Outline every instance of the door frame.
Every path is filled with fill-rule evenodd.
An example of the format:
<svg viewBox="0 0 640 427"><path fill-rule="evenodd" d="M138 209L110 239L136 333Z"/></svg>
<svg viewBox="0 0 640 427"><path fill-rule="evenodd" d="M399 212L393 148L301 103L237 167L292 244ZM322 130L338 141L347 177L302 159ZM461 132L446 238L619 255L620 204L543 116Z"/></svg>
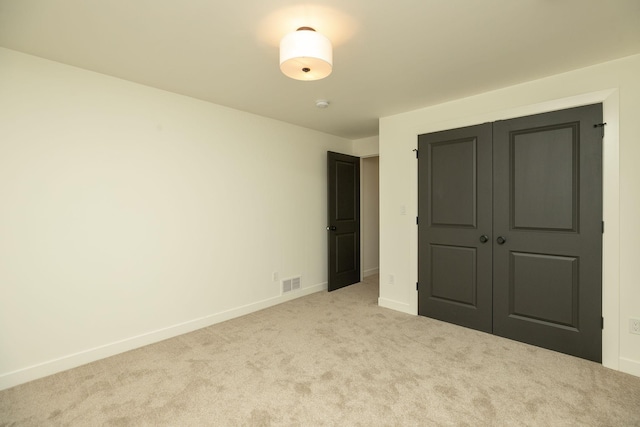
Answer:
<svg viewBox="0 0 640 427"><path fill-rule="evenodd" d="M619 320L620 308L619 298L620 290L620 272L619 249L620 239L619 140L619 89L610 89L563 98L481 114L466 116L444 122L431 124L419 129L415 129L415 145L417 149L418 135L493 121L509 119L598 103L603 103L603 121L607 123L603 140L603 219L605 223L602 245L603 250L602 263L602 312L605 320L602 336L602 365L611 369L620 370L619 346L620 338L620 324ZM418 280L418 231L416 227L410 235L410 271L412 284ZM417 178L417 161L409 163L411 202L410 208L413 216L417 216L418 197ZM409 309L417 316L418 308L417 292L409 292Z"/></svg>

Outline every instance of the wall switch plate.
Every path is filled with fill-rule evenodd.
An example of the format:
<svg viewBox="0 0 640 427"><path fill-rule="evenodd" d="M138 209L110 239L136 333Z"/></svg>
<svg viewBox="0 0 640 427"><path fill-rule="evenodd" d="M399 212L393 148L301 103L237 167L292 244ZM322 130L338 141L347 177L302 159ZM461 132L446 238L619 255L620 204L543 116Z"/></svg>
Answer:
<svg viewBox="0 0 640 427"><path fill-rule="evenodd" d="M634 318L630 319L630 324L629 329L630 327L630 333L635 334L639 334L640 336L640 319L632 319Z"/></svg>
<svg viewBox="0 0 640 427"><path fill-rule="evenodd" d="M278 272L273 272L272 275L272 281L277 282L278 280Z"/></svg>

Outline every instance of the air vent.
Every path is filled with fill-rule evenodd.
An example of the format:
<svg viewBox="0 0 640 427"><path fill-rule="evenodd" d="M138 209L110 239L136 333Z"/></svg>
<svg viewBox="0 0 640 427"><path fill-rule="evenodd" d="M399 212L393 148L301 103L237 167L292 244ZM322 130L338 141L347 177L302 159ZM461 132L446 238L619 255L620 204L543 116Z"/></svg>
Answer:
<svg viewBox="0 0 640 427"><path fill-rule="evenodd" d="M282 291L283 293L287 293L295 290L299 290L301 286L301 278L299 277L294 277L292 278L286 279L282 281Z"/></svg>

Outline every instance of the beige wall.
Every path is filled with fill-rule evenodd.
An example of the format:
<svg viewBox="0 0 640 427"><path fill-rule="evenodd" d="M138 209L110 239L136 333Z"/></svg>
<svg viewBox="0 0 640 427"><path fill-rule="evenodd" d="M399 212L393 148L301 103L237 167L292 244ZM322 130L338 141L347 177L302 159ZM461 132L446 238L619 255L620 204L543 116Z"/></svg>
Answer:
<svg viewBox="0 0 640 427"><path fill-rule="evenodd" d="M640 336L629 333L629 318L640 318L640 247L640 170L637 166L640 152L640 55L630 57L431 107L381 119L380 130L380 203L381 255L380 264L381 286L379 303L383 306L411 313L417 313L417 295L415 288L417 277L417 237L415 219L417 212L417 165L412 151L417 145L417 135L425 133L598 102L604 102L604 119L607 123L604 141L604 216L606 231L604 235L603 310L605 325L603 332L603 365L640 376ZM411 213L406 216L400 214L401 206L407 206Z"/></svg>
<svg viewBox="0 0 640 427"><path fill-rule="evenodd" d="M362 269L363 277L379 273L379 157L367 157L361 159L361 208L362 250Z"/></svg>
<svg viewBox="0 0 640 427"><path fill-rule="evenodd" d="M0 48L0 327L0 389L272 305L290 298L327 288L326 199L326 150L352 153L351 141ZM281 278L301 275L303 290L281 297L280 283L272 279L275 272Z"/></svg>

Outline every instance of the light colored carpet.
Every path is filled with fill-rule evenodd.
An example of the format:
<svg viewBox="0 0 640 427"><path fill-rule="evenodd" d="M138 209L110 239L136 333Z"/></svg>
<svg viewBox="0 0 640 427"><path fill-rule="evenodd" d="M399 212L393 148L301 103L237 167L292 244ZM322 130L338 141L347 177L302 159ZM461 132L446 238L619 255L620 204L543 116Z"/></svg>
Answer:
<svg viewBox="0 0 640 427"><path fill-rule="evenodd" d="M640 378L609 370L595 363L433 320L395 312L377 306L378 283L375 278L331 293L317 293L278 306L0 392L0 426L80 425L265 426L273 425L416 426L640 426Z"/></svg>

